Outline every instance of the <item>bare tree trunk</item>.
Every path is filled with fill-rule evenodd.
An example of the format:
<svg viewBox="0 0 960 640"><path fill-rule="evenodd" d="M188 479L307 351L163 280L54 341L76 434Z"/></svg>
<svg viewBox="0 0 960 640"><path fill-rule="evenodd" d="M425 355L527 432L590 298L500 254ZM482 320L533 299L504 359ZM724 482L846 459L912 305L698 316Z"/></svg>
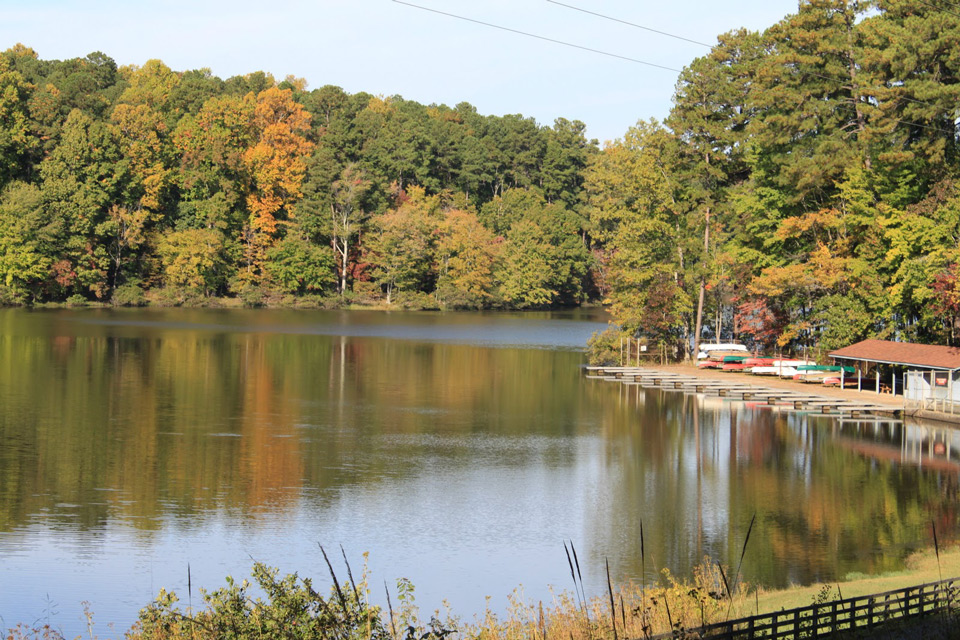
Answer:
<svg viewBox="0 0 960 640"><path fill-rule="evenodd" d="M345 236L341 238L341 246L342 244L341 253L342 258L341 265L341 279L340 288L341 296L345 293L347 286L348 255L349 251L348 238Z"/></svg>
<svg viewBox="0 0 960 640"><path fill-rule="evenodd" d="M698 354L701 338L705 292L705 274L701 273L699 285L699 289L697 311L694 339L694 354ZM706 266L709 250L710 212L709 206L706 211L705 218L704 247L704 267Z"/></svg>

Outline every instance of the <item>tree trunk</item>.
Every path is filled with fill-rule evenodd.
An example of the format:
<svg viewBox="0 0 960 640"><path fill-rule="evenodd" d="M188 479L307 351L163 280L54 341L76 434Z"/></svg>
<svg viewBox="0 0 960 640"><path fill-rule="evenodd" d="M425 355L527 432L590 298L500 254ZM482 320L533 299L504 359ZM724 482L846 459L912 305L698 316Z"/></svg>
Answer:
<svg viewBox="0 0 960 640"><path fill-rule="evenodd" d="M341 275L340 292L342 296L345 292L347 287L348 248L348 241L346 237L342 237L342 254Z"/></svg>
<svg viewBox="0 0 960 640"><path fill-rule="evenodd" d="M695 360L699 351L701 338L705 292L705 274L701 273L699 285L699 289L696 322L694 337L694 347L693 351ZM704 256L703 265L706 266L709 249L710 211L708 206L705 215L704 250Z"/></svg>

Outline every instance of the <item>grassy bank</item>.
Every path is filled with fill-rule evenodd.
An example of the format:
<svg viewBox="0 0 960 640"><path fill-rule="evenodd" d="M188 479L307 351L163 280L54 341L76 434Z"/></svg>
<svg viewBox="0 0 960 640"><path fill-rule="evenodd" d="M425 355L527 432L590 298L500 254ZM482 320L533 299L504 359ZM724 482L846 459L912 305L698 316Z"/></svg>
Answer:
<svg viewBox="0 0 960 640"><path fill-rule="evenodd" d="M839 583L817 584L780 590L769 590L759 589L759 605L761 613L809 605L822 589L826 588L832 590L831 599L837 599L838 588L844 598L848 598L895 590L916 585L933 582L948 578L960 576L960 546L948 549L941 549L938 562L937 555L933 549L922 551L909 557L903 570L874 576L867 576L860 574L851 574ZM748 606L743 615L751 615L755 612Z"/></svg>
<svg viewBox="0 0 960 640"><path fill-rule="evenodd" d="M446 637L491 640L514 640L640 638L672 630L692 629L708 623L803 606L813 603L889 591L960 575L960 548L941 549L939 560L933 549L913 555L903 571L875 576L852 575L842 582L772 590L738 582L730 571L706 560L689 579L680 580L664 570L657 585L626 584L586 597L578 580L576 592L557 593L550 602L527 602L519 592L514 592L505 615L487 611L468 621L448 611L421 612L416 605L413 585L403 579L387 592L386 606L372 603L373 595L364 571L356 581L347 564L346 575L339 576L330 568L333 585L325 595L315 590L311 580L293 575L280 577L277 572L259 564L253 568L253 584L228 579L226 586L211 592L201 591L204 605L183 607L176 594L161 591L156 600L141 611L138 623L124 635L131 640L242 638L363 638L369 640L441 640ZM19 627L7 631L6 640L38 639L51 640L62 638L54 629ZM384 592L378 589L378 600L383 600ZM188 600L198 603L197 593Z"/></svg>

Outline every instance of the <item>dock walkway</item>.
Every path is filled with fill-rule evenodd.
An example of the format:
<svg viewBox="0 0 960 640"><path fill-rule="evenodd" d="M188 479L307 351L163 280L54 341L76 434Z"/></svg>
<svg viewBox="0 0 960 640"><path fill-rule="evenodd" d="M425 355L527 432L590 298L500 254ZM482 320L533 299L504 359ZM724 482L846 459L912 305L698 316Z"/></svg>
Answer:
<svg viewBox="0 0 960 640"><path fill-rule="evenodd" d="M740 400L764 402L771 405L785 405L797 409L853 417L868 415L886 416L900 418L903 412L902 400L897 397L840 389L824 389L824 393L811 393L807 384L805 389L789 388L785 385L800 387L798 383L777 379L754 377L745 380L745 374L724 372L719 375L704 375L700 370L696 374L667 369L646 367L619 367L587 366L587 378L618 382L624 384L694 393L710 394Z"/></svg>

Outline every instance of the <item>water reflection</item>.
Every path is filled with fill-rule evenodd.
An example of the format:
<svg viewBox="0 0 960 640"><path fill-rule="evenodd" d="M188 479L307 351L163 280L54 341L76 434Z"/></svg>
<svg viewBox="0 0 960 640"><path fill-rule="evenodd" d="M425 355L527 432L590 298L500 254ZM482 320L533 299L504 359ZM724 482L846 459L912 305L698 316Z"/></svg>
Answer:
<svg viewBox="0 0 960 640"><path fill-rule="evenodd" d="M603 319L567 314L401 314L215 311L3 311L0 324L0 581L22 587L0 591L0 615L7 624L43 618L48 595L58 603L57 621L70 635L82 631L79 602L89 600L99 619L127 625L161 586L185 592L188 561L195 585L220 586L225 575L247 576L252 558L323 579L325 570L315 544L342 545L355 558L369 550L375 583L409 576L429 609L446 597L462 613L479 612L490 594L494 608L504 608L508 592L522 582L531 598L549 598L548 584L564 588L569 579L561 540L576 541L589 592L601 593L605 558L618 580L653 579L661 566L683 575L706 555L728 563L738 558L748 522L758 514L743 572L748 580L777 585L897 568L908 551L927 543L931 518L943 538L955 536L959 445L955 432L884 422L842 422L761 405L585 380L578 369L583 357L575 350ZM639 529L644 524L647 576L641 575Z"/></svg>

